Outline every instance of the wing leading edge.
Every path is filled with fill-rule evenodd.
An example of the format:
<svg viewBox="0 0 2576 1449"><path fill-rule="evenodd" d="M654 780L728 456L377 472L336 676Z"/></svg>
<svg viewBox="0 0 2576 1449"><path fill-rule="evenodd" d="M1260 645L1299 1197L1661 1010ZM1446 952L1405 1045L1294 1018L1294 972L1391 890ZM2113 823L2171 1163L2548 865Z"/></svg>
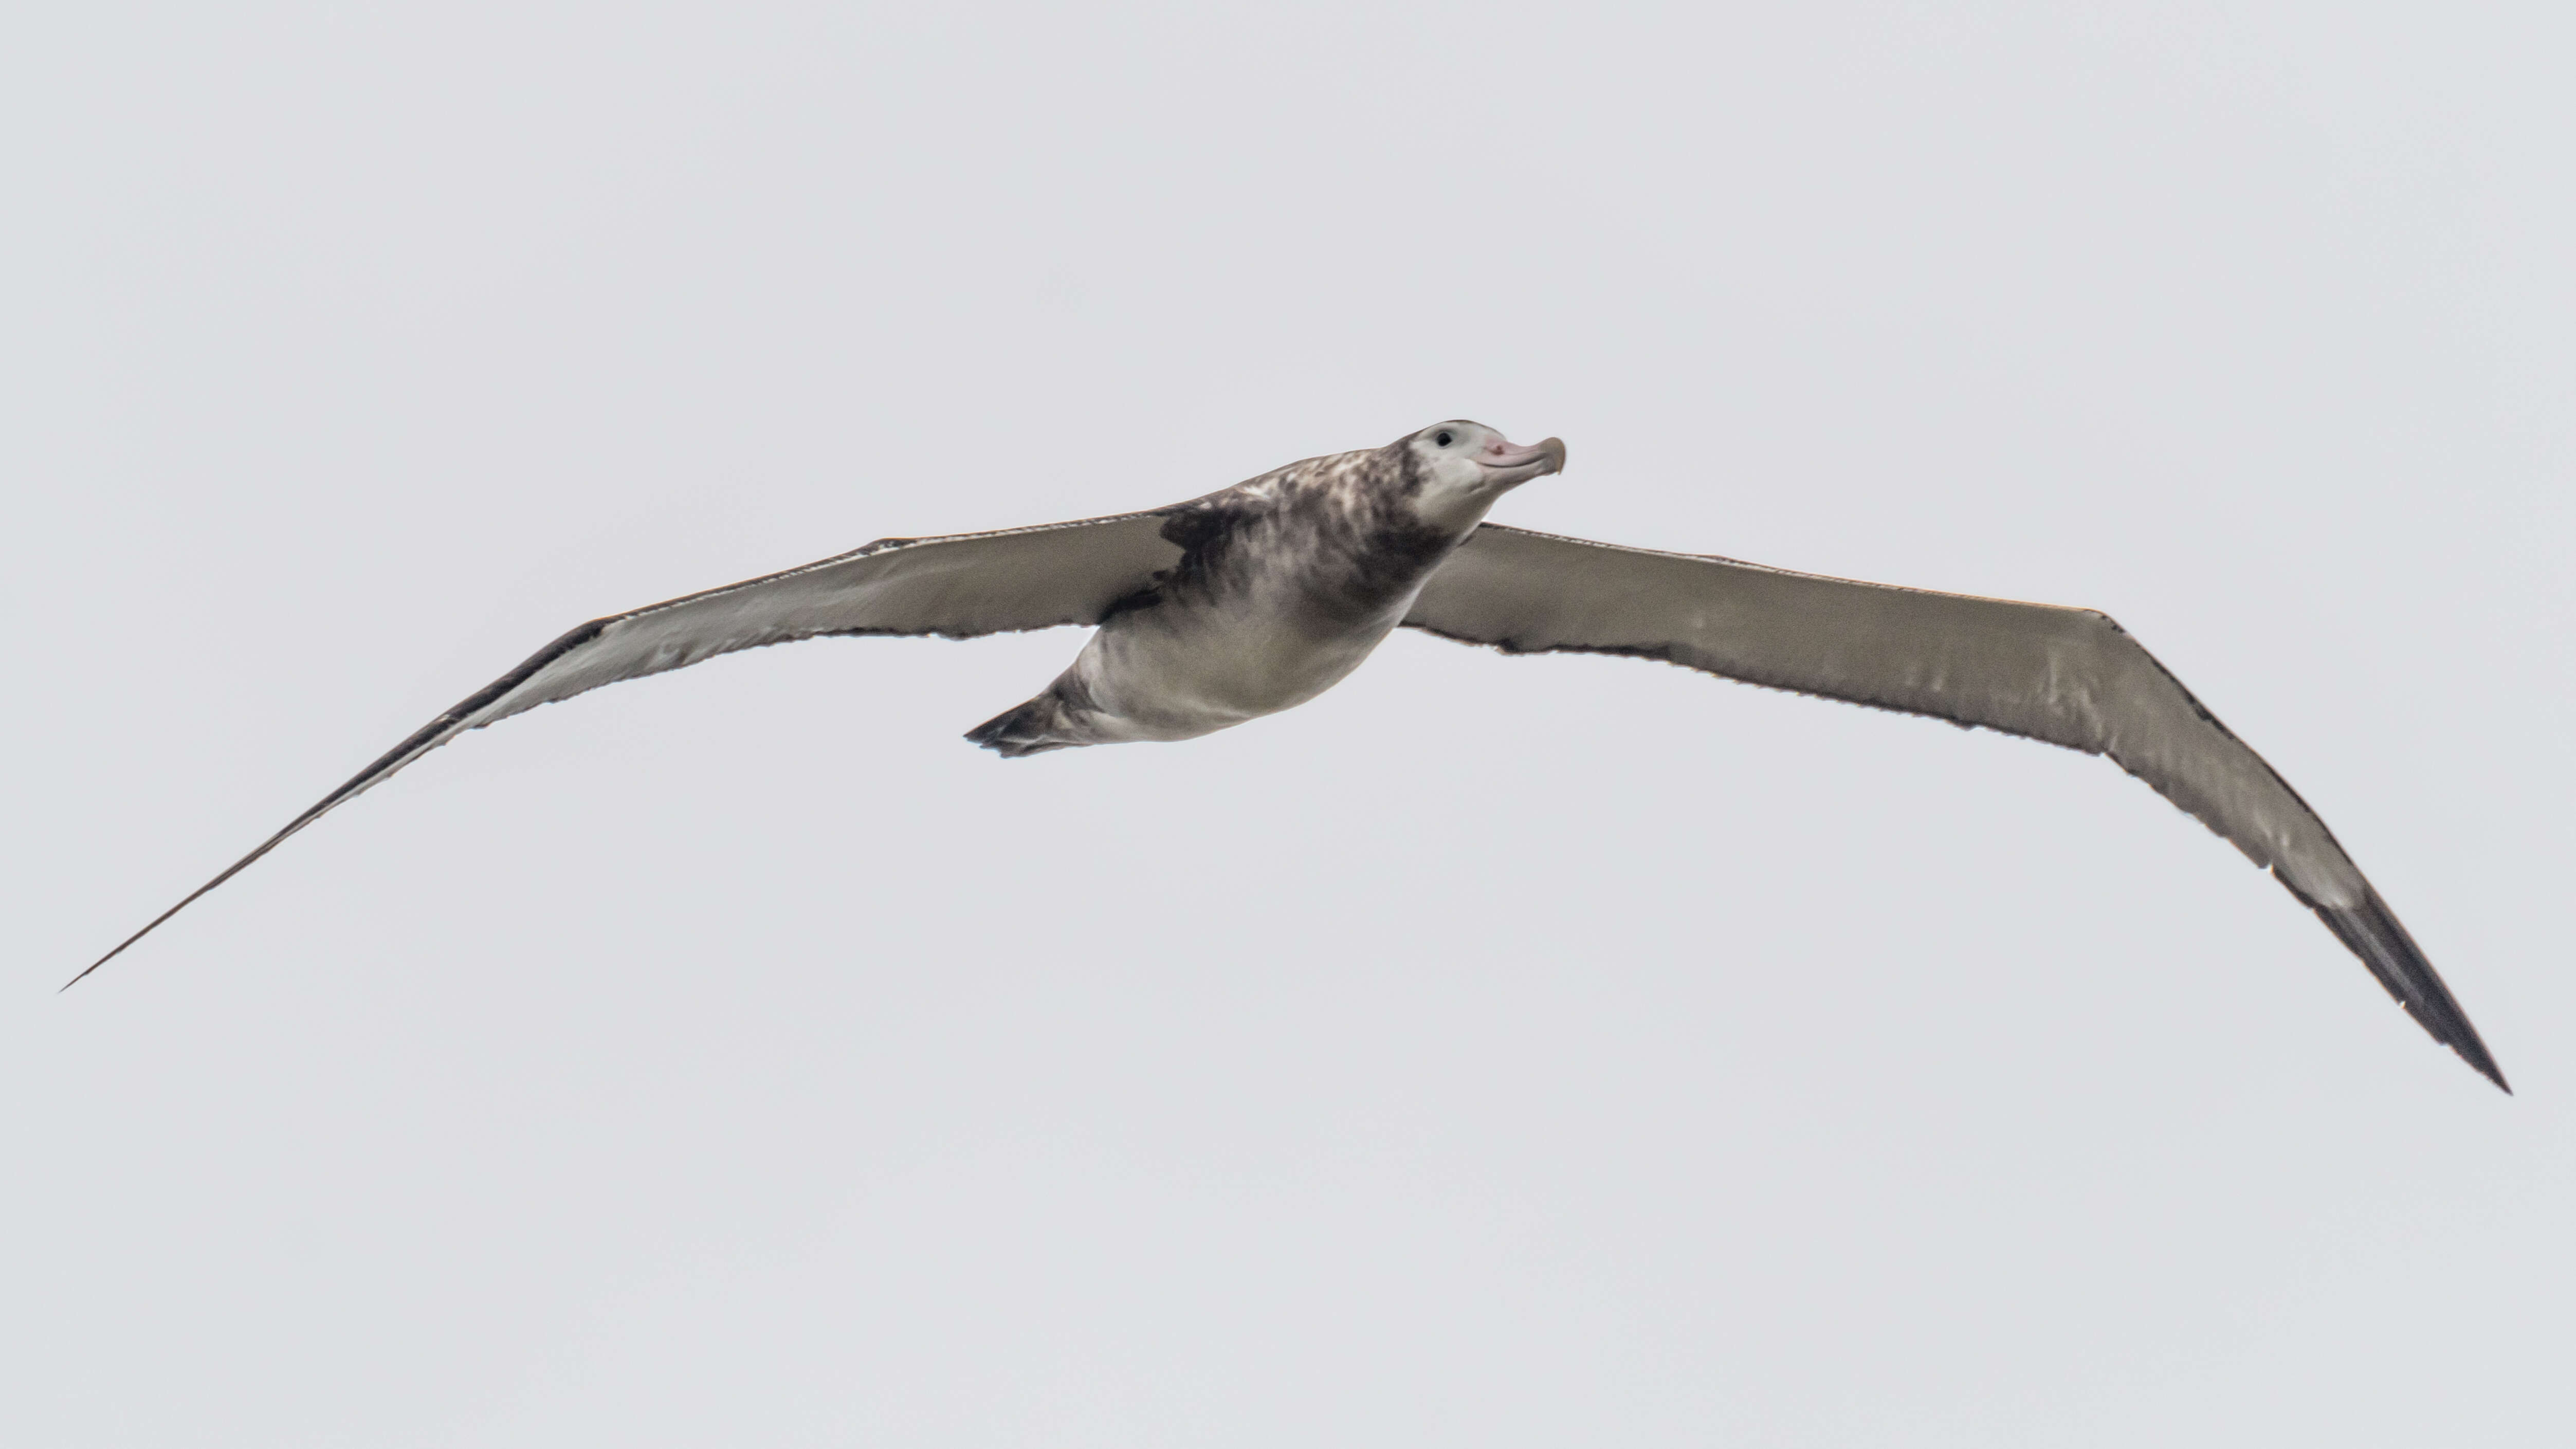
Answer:
<svg viewBox="0 0 2576 1449"><path fill-rule="evenodd" d="M64 984L68 988L313 822L461 733L606 685L676 669L739 650L830 635L936 636L961 639L993 633L1097 622L1114 602L1142 588L1178 560L1180 549L1160 536L1165 509L1048 526L922 539L892 538L808 565L583 623L439 716Z"/></svg>
<svg viewBox="0 0 2576 1449"><path fill-rule="evenodd" d="M2237 847L2311 908L2425 1030L2501 1088L2511 1088L2435 969L2325 826L2289 785L2109 617L2095 611L1946 594L1802 574L1720 558L1626 548L1486 524L1435 573L1405 625L1509 653L1590 652L1657 658L1734 680L1981 726L2108 757Z"/></svg>

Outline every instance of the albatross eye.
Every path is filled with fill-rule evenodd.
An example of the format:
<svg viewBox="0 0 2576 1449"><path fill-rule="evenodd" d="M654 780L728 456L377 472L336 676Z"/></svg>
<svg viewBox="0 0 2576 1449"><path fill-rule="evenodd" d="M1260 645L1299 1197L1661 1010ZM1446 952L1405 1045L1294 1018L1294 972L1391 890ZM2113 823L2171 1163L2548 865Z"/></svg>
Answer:
<svg viewBox="0 0 2576 1449"><path fill-rule="evenodd" d="M1444 429L1436 434L1434 440L1436 445L1444 448L1450 446L1456 440L1454 432Z"/></svg>

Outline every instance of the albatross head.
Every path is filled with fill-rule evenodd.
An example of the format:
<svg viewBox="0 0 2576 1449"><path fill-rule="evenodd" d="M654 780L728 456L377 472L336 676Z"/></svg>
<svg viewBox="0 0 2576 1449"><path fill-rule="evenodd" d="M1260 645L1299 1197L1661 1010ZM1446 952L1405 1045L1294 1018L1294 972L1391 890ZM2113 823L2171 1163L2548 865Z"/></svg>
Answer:
<svg viewBox="0 0 2576 1449"><path fill-rule="evenodd" d="M1453 420L1422 429L1399 445L1405 456L1416 510L1427 522L1455 529L1471 528L1503 493L1534 478L1563 470L1567 452L1563 442L1552 437L1530 446L1515 446L1496 430L1473 421Z"/></svg>

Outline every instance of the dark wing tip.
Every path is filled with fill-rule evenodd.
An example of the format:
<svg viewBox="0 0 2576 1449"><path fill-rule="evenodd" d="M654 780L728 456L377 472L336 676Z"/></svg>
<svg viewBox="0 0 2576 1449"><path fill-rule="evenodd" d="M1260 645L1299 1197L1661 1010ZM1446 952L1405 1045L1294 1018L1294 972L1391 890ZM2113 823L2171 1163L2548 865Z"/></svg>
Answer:
<svg viewBox="0 0 2576 1449"><path fill-rule="evenodd" d="M272 840L255 852L156 917L67 981L58 990L58 994L69 989L138 942L191 903L215 888L275 845L278 841Z"/></svg>
<svg viewBox="0 0 2576 1449"><path fill-rule="evenodd" d="M240 860L157 916L58 988L58 995L125 951L198 899L220 886L346 797L368 777L362 776L318 805Z"/></svg>
<svg viewBox="0 0 2576 1449"><path fill-rule="evenodd" d="M2467 1016L2416 943L2375 891L2367 891L2361 903L2340 908L2310 901L2311 908L2433 1038L2455 1051L2463 1060L2510 1096L2512 1089Z"/></svg>
<svg viewBox="0 0 2576 1449"><path fill-rule="evenodd" d="M140 938L139 934L129 938L86 967L58 988L58 994L65 992L102 966Z"/></svg>

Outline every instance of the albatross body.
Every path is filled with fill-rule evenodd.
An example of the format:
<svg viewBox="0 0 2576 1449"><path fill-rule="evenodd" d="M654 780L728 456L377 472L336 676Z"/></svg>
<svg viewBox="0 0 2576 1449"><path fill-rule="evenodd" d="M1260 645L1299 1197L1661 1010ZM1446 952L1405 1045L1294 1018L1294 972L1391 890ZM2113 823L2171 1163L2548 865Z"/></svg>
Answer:
<svg viewBox="0 0 2576 1449"><path fill-rule="evenodd" d="M1305 703L1350 674L1404 621L1434 570L1474 531L1493 502L1518 483L1562 467L1565 451L1558 439L1519 449L1483 425L1452 421L1383 448L1298 462L1169 511L1159 532L1184 550L1176 565L1133 594L1114 602L1073 665L1039 696L968 733L967 738L1010 757L1088 743L1185 740Z"/></svg>
<svg viewBox="0 0 2576 1449"><path fill-rule="evenodd" d="M83 971L86 975L314 821L460 733L596 688L747 648L829 635L971 636L1060 625L1097 626L1073 663L1038 695L968 732L969 740L1011 757L1091 744L1185 740L1305 703L1345 677L1400 625L1513 653L1589 651L1662 660L1730 679L2003 731L2108 757L2236 846L2310 908L2425 1030L2502 1088L2502 1073L2430 962L2318 817L2283 780L2107 616L2088 610L1938 593L1801 574L1726 559L1606 545L1486 524L1485 513L1510 489L1565 466L1560 441L1519 448L1482 424L1452 420L1377 448L1299 461L1190 502L1138 513L994 533L882 541L817 563L583 624L444 713Z"/></svg>

